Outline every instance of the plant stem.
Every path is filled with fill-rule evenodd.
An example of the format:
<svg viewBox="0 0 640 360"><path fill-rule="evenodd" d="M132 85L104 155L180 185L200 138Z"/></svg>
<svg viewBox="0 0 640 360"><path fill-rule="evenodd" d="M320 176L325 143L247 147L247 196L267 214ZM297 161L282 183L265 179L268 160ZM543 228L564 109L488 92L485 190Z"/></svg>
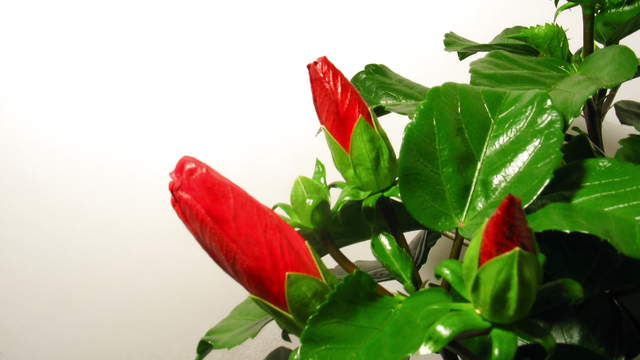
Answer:
<svg viewBox="0 0 640 360"><path fill-rule="evenodd" d="M326 249L329 254L336 262L339 266L343 268L347 273L352 273L359 269L334 243L329 235L325 233L321 235L321 240ZM386 289L378 284L376 291L379 295L394 296Z"/></svg>
<svg viewBox="0 0 640 360"><path fill-rule="evenodd" d="M454 233L454 238L452 246L449 255L449 259L453 259L458 260L460 256L464 242L464 238L458 231L457 227ZM441 284L441 285L445 290L450 291L450 285L444 279Z"/></svg>
<svg viewBox="0 0 640 360"><path fill-rule="evenodd" d="M443 360L459 360L459 359L456 353L446 347L440 351L440 354Z"/></svg>
<svg viewBox="0 0 640 360"><path fill-rule="evenodd" d="M400 247L404 249L410 257L412 255L411 250L405 237L403 232L398 228L396 215L390 199L382 196L381 201L381 207L388 226L391 233ZM413 268L412 271L412 281L415 288L419 290L422 286L422 280L420 276L419 271L414 261L412 261Z"/></svg>
<svg viewBox="0 0 640 360"><path fill-rule="evenodd" d="M583 111L589 137L593 144L604 151L602 135L602 112L598 105L602 106L602 95L599 91L593 98L588 100ZM595 5L591 3L582 4L583 36L583 45L582 54L584 59L594 52L594 41Z"/></svg>

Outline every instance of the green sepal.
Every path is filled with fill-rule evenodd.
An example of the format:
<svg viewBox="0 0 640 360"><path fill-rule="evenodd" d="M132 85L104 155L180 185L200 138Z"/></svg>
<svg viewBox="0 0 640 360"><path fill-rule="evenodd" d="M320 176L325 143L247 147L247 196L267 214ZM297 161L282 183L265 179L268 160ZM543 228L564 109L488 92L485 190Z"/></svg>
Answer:
<svg viewBox="0 0 640 360"><path fill-rule="evenodd" d="M272 210L281 209L286 215L280 215L280 218L286 222L291 226L295 228L299 228L303 226L298 219L296 213L291 205L284 203L278 203L272 206Z"/></svg>
<svg viewBox="0 0 640 360"><path fill-rule="evenodd" d="M582 302L584 298L584 291L582 285L578 282L572 279L567 278L563 278L545 284L539 289L536 300L532 309L531 313L535 315L561 306L570 306L578 304Z"/></svg>
<svg viewBox="0 0 640 360"><path fill-rule="evenodd" d="M316 159L314 170L314 172L312 176L312 179L326 186L327 186L326 175L326 168L324 164L318 159Z"/></svg>
<svg viewBox="0 0 640 360"><path fill-rule="evenodd" d="M536 254L519 248L515 248L490 260L480 267L472 281L469 294L476 311L484 318L499 324L510 324L528 315L535 301L541 278L540 266Z"/></svg>
<svg viewBox="0 0 640 360"><path fill-rule="evenodd" d="M286 278L286 296L289 309L294 318L301 323L305 323L310 316L315 313L320 305L325 301L330 289L326 283L313 276L297 273L287 273Z"/></svg>
<svg viewBox="0 0 640 360"><path fill-rule="evenodd" d="M471 240L469 244L465 253L462 265L462 273L466 289L467 294L470 294L471 290L472 283L475 277L478 270L479 264L479 256L482 240L482 238L486 224L486 221L475 234Z"/></svg>
<svg viewBox="0 0 640 360"><path fill-rule="evenodd" d="M491 330L489 335L491 340L491 360L509 360L513 359L516 353L518 345L517 341L518 337L513 332L500 328L496 327Z"/></svg>
<svg viewBox="0 0 640 360"><path fill-rule="evenodd" d="M229 349L241 344L245 341L255 337L266 324L273 320L271 316L255 303L255 302L248 298L234 308L224 319L219 322L204 335L197 345L197 353L196 360L204 359L213 349Z"/></svg>
<svg viewBox="0 0 640 360"><path fill-rule="evenodd" d="M460 296L469 301L469 295L462 273L462 264L460 261L453 259L446 259L437 266L434 271L437 276L442 278L448 282L451 285L452 289L456 291Z"/></svg>
<svg viewBox="0 0 640 360"><path fill-rule="evenodd" d="M356 179L358 187L364 190L379 191L388 187L392 184L395 179L397 172L397 163L395 154L386 137L381 131L374 128L361 117L358 121L354 129L351 139L350 159Z"/></svg>
<svg viewBox="0 0 640 360"><path fill-rule="evenodd" d="M413 293L417 290L414 284L413 272L414 266L412 258L410 254L402 248L399 245L391 234L384 232L374 236L371 240L371 249L374 255L384 266L391 273L394 278L402 283L404 287L409 293Z"/></svg>
<svg viewBox="0 0 640 360"><path fill-rule="evenodd" d="M299 176L295 181L292 189L290 198L291 206L296 215L296 218L303 227L312 228L324 228L330 220L331 216L331 212L329 202L329 191L326 185L311 178L303 176Z"/></svg>
<svg viewBox="0 0 640 360"><path fill-rule="evenodd" d="M340 282L337 278L334 273L329 270L309 242L305 242L306 245L313 257L315 263L319 270L324 281L330 288L334 288Z"/></svg>
<svg viewBox="0 0 640 360"><path fill-rule="evenodd" d="M457 311L451 312L443 316L434 323L427 331L424 338L423 343L419 351L420 354L429 354L438 352L459 335L465 332L471 331L484 330L490 328L492 324L486 321L471 310L467 311Z"/></svg>
<svg viewBox="0 0 640 360"><path fill-rule="evenodd" d="M357 184L351 161L349 154L337 141L325 127L321 128L324 132L327 143L332 156L333 161L336 168L341 174L348 184L353 186Z"/></svg>
<svg viewBox="0 0 640 360"><path fill-rule="evenodd" d="M263 299L253 295L248 296L261 308L266 312L273 317L281 329L285 330L290 333L299 336L304 328L304 323L301 322L295 319L291 314L287 313Z"/></svg>

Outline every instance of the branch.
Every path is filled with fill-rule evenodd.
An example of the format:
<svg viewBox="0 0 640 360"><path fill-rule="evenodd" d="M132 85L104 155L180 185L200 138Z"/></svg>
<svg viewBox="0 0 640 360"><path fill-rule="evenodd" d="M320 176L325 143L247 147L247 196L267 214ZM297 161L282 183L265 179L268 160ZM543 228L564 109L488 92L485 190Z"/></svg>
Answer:
<svg viewBox="0 0 640 360"><path fill-rule="evenodd" d="M323 244L327 250L329 254L337 263L341 267L348 273L352 273L358 269L358 267L336 246L329 235L325 233L320 236ZM379 295L394 296L386 289L378 284L376 291Z"/></svg>

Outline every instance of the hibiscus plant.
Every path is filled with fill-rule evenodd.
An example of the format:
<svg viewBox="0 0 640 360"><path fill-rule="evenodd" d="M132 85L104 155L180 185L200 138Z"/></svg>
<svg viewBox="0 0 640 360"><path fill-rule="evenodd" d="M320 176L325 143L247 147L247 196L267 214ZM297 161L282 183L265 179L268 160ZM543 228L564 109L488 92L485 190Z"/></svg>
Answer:
<svg viewBox="0 0 640 360"><path fill-rule="evenodd" d="M299 337L289 348L281 347L264 356L268 359L333 360L339 359L400 360L415 354L437 353L444 359L634 359L640 352L640 134L622 139L613 159L604 153L601 122L612 107L621 123L640 129L640 103L631 99L613 102L620 85L639 76L637 54L618 42L640 28L640 0L576 0L564 3L556 0L557 16L572 7L583 13L583 47L572 52L564 29L555 23L507 28L487 43L476 42L451 32L444 36L445 51L456 52L460 61L481 52L470 64L470 84L447 83L429 88L396 74L384 65L369 64L349 81L325 56L308 65L313 103L341 180L328 182L324 164L316 160L312 177L300 176L294 182L289 203L266 207L206 164L188 156L180 160L171 178L172 207L211 258L251 294L203 336L198 345L196 359L203 359L214 350L234 347L253 337L272 319L282 328L284 340ZM399 152L394 150L377 118L392 112L409 117ZM451 247L449 259L435 265L436 279L423 279L420 272L434 243L445 242ZM340 248L365 240L377 261L351 261ZM329 270L321 257L331 256L339 266ZM584 123L586 132L575 126Z"/></svg>

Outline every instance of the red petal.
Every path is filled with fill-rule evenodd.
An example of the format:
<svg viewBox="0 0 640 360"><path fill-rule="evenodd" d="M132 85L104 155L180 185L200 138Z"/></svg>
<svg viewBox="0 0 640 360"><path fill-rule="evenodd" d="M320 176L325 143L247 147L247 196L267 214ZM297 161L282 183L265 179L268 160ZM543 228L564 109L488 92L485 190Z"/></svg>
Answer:
<svg viewBox="0 0 640 360"><path fill-rule="evenodd" d="M502 202L496 211L488 221L484 231L483 236L480 253L479 266L481 266L487 261L493 258L509 251L517 247L527 251L534 251L533 236L532 232L527 223L526 217L519 198L509 194Z"/></svg>
<svg viewBox="0 0 640 360"><path fill-rule="evenodd" d="M351 82L324 56L307 66L309 72L314 103L320 122L346 151L350 150L351 135L361 115L373 127L373 122L367 105Z"/></svg>
<svg viewBox="0 0 640 360"><path fill-rule="evenodd" d="M273 211L260 203L239 187L202 162L192 157L182 157L171 176L173 180L169 187L172 194L172 205L179 216L203 248L220 267L241 284L251 293L270 302L284 311L288 311L285 294L286 272L293 272L306 274L321 278L320 273L302 237Z"/></svg>

